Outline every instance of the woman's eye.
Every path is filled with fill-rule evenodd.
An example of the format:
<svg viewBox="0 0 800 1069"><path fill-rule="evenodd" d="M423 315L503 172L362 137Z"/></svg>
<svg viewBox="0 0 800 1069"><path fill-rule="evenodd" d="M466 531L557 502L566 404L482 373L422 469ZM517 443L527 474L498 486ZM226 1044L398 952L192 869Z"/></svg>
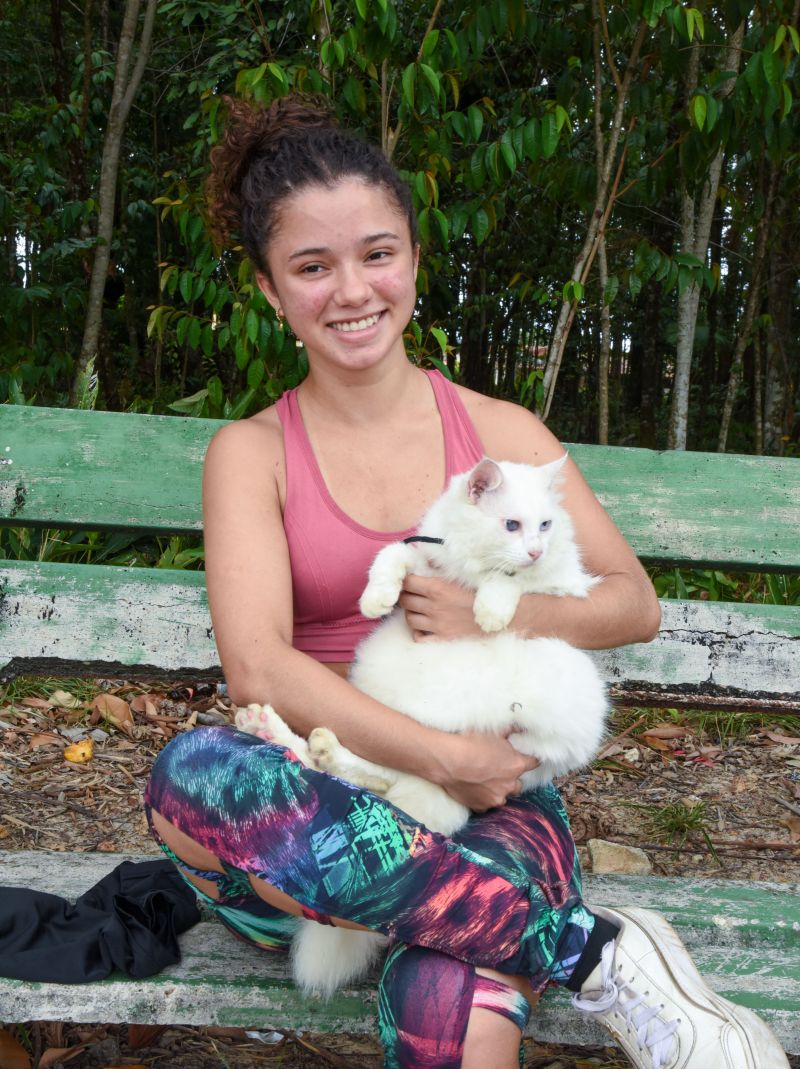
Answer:
<svg viewBox="0 0 800 1069"><path fill-rule="evenodd" d="M376 260L380 260L388 256L389 254L387 250L375 250L368 255L367 259L372 261Z"/></svg>
<svg viewBox="0 0 800 1069"><path fill-rule="evenodd" d="M518 531L521 525L519 521L511 519L505 521L505 529L510 532Z"/></svg>
<svg viewBox="0 0 800 1069"><path fill-rule="evenodd" d="M552 525L552 520L544 520L540 525L540 531L544 532L550 529Z"/></svg>
<svg viewBox="0 0 800 1069"><path fill-rule="evenodd" d="M322 265L318 264L309 264L301 267L301 273L312 274L317 273L322 270Z"/></svg>

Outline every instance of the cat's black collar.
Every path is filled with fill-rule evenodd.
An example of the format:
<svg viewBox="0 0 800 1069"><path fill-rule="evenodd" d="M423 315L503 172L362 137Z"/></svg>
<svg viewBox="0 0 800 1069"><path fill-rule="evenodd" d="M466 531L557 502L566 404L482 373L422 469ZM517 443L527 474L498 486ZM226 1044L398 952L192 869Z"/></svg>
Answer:
<svg viewBox="0 0 800 1069"><path fill-rule="evenodd" d="M444 541L442 538L418 535L414 535L403 539L403 544L408 544L416 542L422 542L443 545Z"/></svg>

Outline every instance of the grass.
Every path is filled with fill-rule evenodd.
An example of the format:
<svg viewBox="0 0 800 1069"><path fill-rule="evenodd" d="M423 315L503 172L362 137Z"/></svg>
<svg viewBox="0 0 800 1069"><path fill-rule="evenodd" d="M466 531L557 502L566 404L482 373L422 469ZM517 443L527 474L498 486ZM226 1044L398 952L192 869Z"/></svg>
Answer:
<svg viewBox="0 0 800 1069"><path fill-rule="evenodd" d="M701 800L690 805L682 802L672 803L657 807L635 802L627 802L622 804L643 811L646 830L664 845L676 847L676 852L682 848L691 837L700 835L717 863L721 866L722 862L711 840L706 824L709 815L707 801Z"/></svg>
<svg viewBox="0 0 800 1069"><path fill-rule="evenodd" d="M686 709L667 708L618 707L613 710L609 731L612 735L620 732L642 718L642 723L628 737L634 739L656 725L670 724L689 727L698 734L702 734L718 742L742 739L764 728L773 728L790 735L797 735L799 727L797 714L772 712Z"/></svg>
<svg viewBox="0 0 800 1069"><path fill-rule="evenodd" d="M28 676L21 676L12 680L0 689L0 704L11 704L26 698L47 698L57 690L68 692L83 702L89 702L100 692L95 680L84 678L63 678Z"/></svg>

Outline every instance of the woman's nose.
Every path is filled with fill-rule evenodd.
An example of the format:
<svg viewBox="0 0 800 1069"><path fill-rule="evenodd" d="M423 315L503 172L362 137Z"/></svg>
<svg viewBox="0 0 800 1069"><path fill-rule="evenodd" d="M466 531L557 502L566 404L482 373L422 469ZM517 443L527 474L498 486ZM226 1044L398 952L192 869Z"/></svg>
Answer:
<svg viewBox="0 0 800 1069"><path fill-rule="evenodd" d="M338 273L336 293L336 299L340 305L355 306L360 306L370 297L371 288L360 265L343 265Z"/></svg>

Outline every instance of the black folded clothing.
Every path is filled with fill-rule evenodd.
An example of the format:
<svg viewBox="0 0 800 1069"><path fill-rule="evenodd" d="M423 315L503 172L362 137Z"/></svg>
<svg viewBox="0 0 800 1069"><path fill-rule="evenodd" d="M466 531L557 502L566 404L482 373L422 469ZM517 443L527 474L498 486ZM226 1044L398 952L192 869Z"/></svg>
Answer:
<svg viewBox="0 0 800 1069"><path fill-rule="evenodd" d="M169 860L157 860L139 863L123 862L72 904L63 897L23 888L0 886L0 976L32 981L77 983L101 979L118 969L135 978L147 977L180 960L177 936L198 922L200 915L195 895Z"/></svg>

